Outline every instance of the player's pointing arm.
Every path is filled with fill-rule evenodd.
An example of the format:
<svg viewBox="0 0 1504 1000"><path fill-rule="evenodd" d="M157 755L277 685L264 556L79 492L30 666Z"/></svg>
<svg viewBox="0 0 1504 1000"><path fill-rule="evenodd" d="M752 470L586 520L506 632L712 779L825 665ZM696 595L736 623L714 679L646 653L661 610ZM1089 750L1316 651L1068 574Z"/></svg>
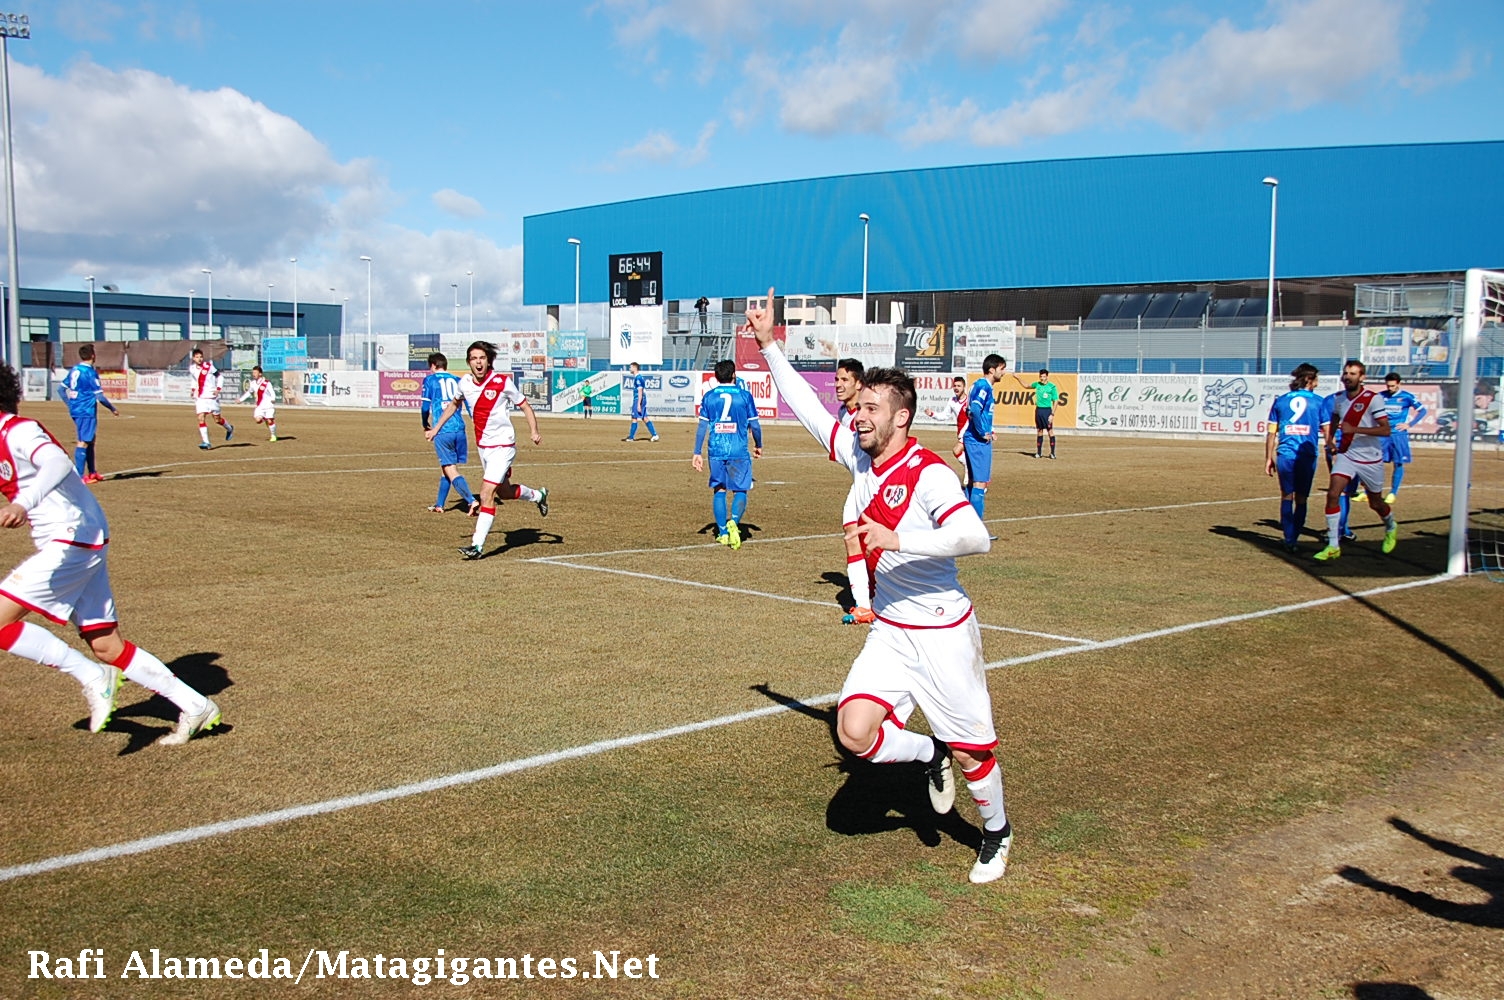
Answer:
<svg viewBox="0 0 1504 1000"><path fill-rule="evenodd" d="M769 287L766 307L757 309L749 308L745 314L782 399L786 402L804 427L823 445L830 446L838 422L826 409L811 386L789 364L777 342L774 332L774 289Z"/></svg>

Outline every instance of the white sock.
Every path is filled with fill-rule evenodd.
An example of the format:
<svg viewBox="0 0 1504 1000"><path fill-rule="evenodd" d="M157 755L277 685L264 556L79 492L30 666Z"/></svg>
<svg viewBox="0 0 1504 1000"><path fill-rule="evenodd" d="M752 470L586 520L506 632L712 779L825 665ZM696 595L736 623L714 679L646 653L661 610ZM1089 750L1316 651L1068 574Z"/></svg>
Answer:
<svg viewBox="0 0 1504 1000"><path fill-rule="evenodd" d="M1340 516L1340 511L1336 513L1328 513L1325 515L1328 529L1328 546L1334 548L1340 546L1339 532Z"/></svg>
<svg viewBox="0 0 1504 1000"><path fill-rule="evenodd" d="M73 677L82 685L100 682L103 668L45 629L27 622L17 622L0 629L0 646L17 655L56 669Z"/></svg>
<svg viewBox="0 0 1504 1000"><path fill-rule="evenodd" d="M525 501L535 503L541 498L541 491L521 484L517 484L519 494L519 498Z"/></svg>
<svg viewBox="0 0 1504 1000"><path fill-rule="evenodd" d="M1003 829L1007 824L1002 776L994 756L990 758L973 772L963 772L970 793L977 807L985 828L994 831Z"/></svg>
<svg viewBox="0 0 1504 1000"><path fill-rule="evenodd" d="M206 425L200 425L199 430L202 443L208 443L209 440L208 435L208 430Z"/></svg>
<svg viewBox="0 0 1504 1000"><path fill-rule="evenodd" d="M902 729L891 720L884 720L872 747L859 756L874 763L882 764L932 760L934 743L930 737Z"/></svg>
<svg viewBox="0 0 1504 1000"><path fill-rule="evenodd" d="M113 665L124 670L125 678L157 693L170 700L184 712L193 713L201 712L207 705L207 698L190 687L175 675L155 656L129 642L125 642L125 651Z"/></svg>
<svg viewBox="0 0 1504 1000"><path fill-rule="evenodd" d="M472 545L478 547L484 544L495 518L494 509L482 508L477 517L477 522L472 537Z"/></svg>

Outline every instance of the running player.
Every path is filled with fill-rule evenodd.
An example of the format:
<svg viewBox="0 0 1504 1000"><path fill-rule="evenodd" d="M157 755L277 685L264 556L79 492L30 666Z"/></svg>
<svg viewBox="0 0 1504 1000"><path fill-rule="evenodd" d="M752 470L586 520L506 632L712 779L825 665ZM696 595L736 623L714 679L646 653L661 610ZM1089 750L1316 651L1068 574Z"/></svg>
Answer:
<svg viewBox="0 0 1504 1000"><path fill-rule="evenodd" d="M1349 360L1344 366L1341 377L1345 392L1335 395L1327 436L1336 451L1326 505L1329 544L1313 557L1321 561L1331 561L1340 557L1340 497L1350 481L1362 482L1370 506L1384 521L1385 533L1381 548L1386 555L1395 549L1397 537L1397 525L1391 508L1383 498L1383 442L1374 439L1390 436L1389 422L1380 396L1364 387L1365 367L1362 362Z"/></svg>
<svg viewBox="0 0 1504 1000"><path fill-rule="evenodd" d="M252 370L252 378L237 401L243 402L254 397L253 406L253 415L254 421L267 427L270 442L277 442L275 418L275 387L265 377L261 366L254 366Z"/></svg>
<svg viewBox="0 0 1504 1000"><path fill-rule="evenodd" d="M768 308L747 309L747 317L778 390L803 425L854 477L845 508L860 512L852 529L873 571L875 620L843 686L837 710L836 733L844 748L873 763L924 762L932 806L941 814L953 808L955 792L950 756L960 763L983 822L982 844L969 876L972 882L990 882L1004 875L1012 834L1005 812L1002 777L993 752L997 744L982 660L980 633L972 604L958 583L955 557L989 551L988 534L947 464L908 435L917 405L913 379L899 369L883 368L865 371L853 433L844 435L806 381L791 368L774 336L774 289L768 289ZM936 736L928 737L904 728L915 706L922 708Z"/></svg>
<svg viewBox="0 0 1504 1000"><path fill-rule="evenodd" d="M211 416L225 431L227 443L233 438L234 426L226 422L221 413L220 396L222 389L222 378L211 362L207 361L202 350L196 347L191 354L190 374L198 428L201 440L200 449L207 450L211 448L208 437L207 421Z"/></svg>
<svg viewBox="0 0 1504 1000"><path fill-rule="evenodd" d="M1054 408L1059 398L1059 387L1050 381L1048 369L1039 369L1039 380L1025 385L1017 375L1012 376L1019 385L1035 392L1036 459L1043 457L1042 452L1044 437L1048 433L1050 449L1049 458L1053 461L1056 457L1056 442L1053 420Z"/></svg>
<svg viewBox="0 0 1504 1000"><path fill-rule="evenodd" d="M453 415L441 426L432 440L441 470L436 503L426 509L430 512L444 512L451 486L460 493L471 516L478 516L481 503L471 492L459 469L468 462L468 449L462 405L457 405ZM420 411L424 432L428 431L446 404L461 398L460 387L461 379L447 370L447 357L438 351L428 355L429 373L422 382Z"/></svg>
<svg viewBox="0 0 1504 1000"><path fill-rule="evenodd" d="M651 441L657 442L659 438L652 422L647 416L647 377L641 373L639 364L634 362L629 365L629 373L626 384L631 397L630 412L630 426L628 436L622 440L629 442L634 442L639 420L644 422Z"/></svg>
<svg viewBox="0 0 1504 1000"><path fill-rule="evenodd" d="M484 475L477 520L470 546L458 550L466 560L479 559L495 515L494 499L498 495L505 499L521 499L536 504L541 516L546 517L549 511L547 487L537 489L511 482L511 468L516 455L515 434L509 415L510 408L519 408L527 421L532 442L538 446L542 440L534 410L518 388L510 372L502 373L493 369L497 348L489 342L477 341L468 346L467 357L470 372L459 380L461 396L446 403L425 436L432 442L462 403L470 408Z"/></svg>
<svg viewBox="0 0 1504 1000"><path fill-rule="evenodd" d="M985 516L986 495L990 484L993 452L993 415L996 385L1004 376L1006 361L999 354L989 354L983 360L984 376L973 383L968 395L966 421L959 431L966 471L966 487L969 501L980 518Z"/></svg>
<svg viewBox="0 0 1504 1000"><path fill-rule="evenodd" d="M705 469L701 453L708 434L710 465L709 486L713 493L713 508L717 529L717 541L735 550L741 547L740 522L745 511L748 493L753 487L752 460L762 455L762 433L755 400L746 390L735 385L735 362L723 359L714 365L714 375L719 384L706 392L702 399L692 463L697 472ZM747 441L749 430L755 446L749 452ZM731 495L729 513L727 498L728 491Z"/></svg>
<svg viewBox="0 0 1504 1000"><path fill-rule="evenodd" d="M1412 461L1408 431L1426 417L1428 411L1410 391L1400 389L1401 379L1398 373L1390 372L1385 377L1386 389L1380 393L1391 427L1391 435L1383 441L1384 461L1393 465L1390 489L1384 500L1391 505L1395 502L1405 475L1404 467Z"/></svg>
<svg viewBox="0 0 1504 1000"><path fill-rule="evenodd" d="M1290 391L1274 399L1269 414L1265 453L1265 473L1270 476L1278 475L1281 493L1280 520L1284 549L1291 553L1297 552L1297 542L1306 520L1308 499L1314 477L1321 438L1323 401L1314 391L1320 373L1315 366L1304 362L1291 372Z"/></svg>
<svg viewBox="0 0 1504 1000"><path fill-rule="evenodd" d="M83 343L78 349L80 363L71 369L61 384L61 390L76 428L76 446L74 452L74 467L86 485L101 482L105 479L97 472L95 457L95 441L97 433L97 405L102 402L114 416L119 416L119 411L106 396L94 365L95 349L91 343Z"/></svg>
<svg viewBox="0 0 1504 1000"><path fill-rule="evenodd" d="M15 528L29 524L36 551L0 582L0 648L62 671L80 681L90 708L89 731L98 733L110 720L122 675L176 703L181 714L175 727L156 741L164 745L186 744L196 733L215 727L221 719L220 707L173 675L158 658L121 637L107 567L109 532L105 515L89 489L85 488L61 446L41 424L16 415L22 388L13 368L0 363L0 491L7 502L0 510L0 527ZM22 620L33 611L59 625L71 622L102 664L90 660L45 629Z"/></svg>

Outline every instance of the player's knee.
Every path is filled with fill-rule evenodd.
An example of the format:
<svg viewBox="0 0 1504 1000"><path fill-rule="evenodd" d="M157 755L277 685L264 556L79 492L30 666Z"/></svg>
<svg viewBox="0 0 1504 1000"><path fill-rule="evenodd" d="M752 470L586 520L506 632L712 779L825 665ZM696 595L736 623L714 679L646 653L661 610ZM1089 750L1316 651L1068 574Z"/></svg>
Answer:
<svg viewBox="0 0 1504 1000"><path fill-rule="evenodd" d="M112 628L106 631L89 633L84 637L96 658L106 663L113 663L124 653L124 642L117 628Z"/></svg>
<svg viewBox="0 0 1504 1000"><path fill-rule="evenodd" d="M838 715L837 728L837 736L843 747L854 754L861 755L872 749L881 727L881 721L874 723L842 712Z"/></svg>
<svg viewBox="0 0 1504 1000"><path fill-rule="evenodd" d="M964 774L974 772L994 758L994 753L990 750L964 750L952 747L952 753L955 761Z"/></svg>

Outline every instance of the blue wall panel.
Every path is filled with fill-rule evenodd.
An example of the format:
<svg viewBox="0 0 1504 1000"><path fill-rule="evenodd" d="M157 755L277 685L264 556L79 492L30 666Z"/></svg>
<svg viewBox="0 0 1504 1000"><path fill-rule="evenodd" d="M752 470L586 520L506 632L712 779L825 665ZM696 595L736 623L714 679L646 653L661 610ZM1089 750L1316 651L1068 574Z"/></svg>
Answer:
<svg viewBox="0 0 1504 1000"><path fill-rule="evenodd" d="M535 305L574 302L574 237L581 239L581 301L606 301L608 254L663 250L666 299L747 296L775 283L781 293L860 294L863 211L871 216L868 285L873 293L1259 279L1267 275L1269 195L1263 176L1280 178L1277 274L1282 278L1433 273L1504 263L1504 142L1239 151L1009 163L833 177L695 192L535 215L524 218L524 303Z"/></svg>

